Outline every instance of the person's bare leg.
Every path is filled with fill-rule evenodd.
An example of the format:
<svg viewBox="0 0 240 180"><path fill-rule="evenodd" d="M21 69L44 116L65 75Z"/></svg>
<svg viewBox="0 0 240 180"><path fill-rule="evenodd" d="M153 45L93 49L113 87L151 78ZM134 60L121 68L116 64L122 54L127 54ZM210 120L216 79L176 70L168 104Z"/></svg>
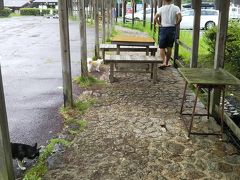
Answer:
<svg viewBox="0 0 240 180"><path fill-rule="evenodd" d="M167 49L166 56L166 62L165 60L166 64L164 65L169 66L169 64L168 64L171 57L172 52L172 48L168 47Z"/></svg>
<svg viewBox="0 0 240 180"><path fill-rule="evenodd" d="M164 48L160 48L160 57L163 61L163 65L166 65L166 53Z"/></svg>

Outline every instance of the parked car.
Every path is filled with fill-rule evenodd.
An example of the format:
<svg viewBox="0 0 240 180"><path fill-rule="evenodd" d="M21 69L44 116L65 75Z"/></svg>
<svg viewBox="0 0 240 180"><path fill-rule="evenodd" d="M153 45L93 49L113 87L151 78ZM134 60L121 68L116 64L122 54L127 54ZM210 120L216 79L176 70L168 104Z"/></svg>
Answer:
<svg viewBox="0 0 240 180"><path fill-rule="evenodd" d="M209 29L209 28L214 26L218 24L218 18L219 12L217 10L211 9L201 9L200 27L200 29ZM186 10L182 12L182 20L180 24L180 28L183 29L193 29L194 14L194 10L192 9L190 10Z"/></svg>
<svg viewBox="0 0 240 180"><path fill-rule="evenodd" d="M143 10L139 10L141 11L136 11L138 12L134 13L134 19L137 20L141 20L142 22L143 18L143 15L144 11ZM151 8L146 8L146 20L150 20L151 18ZM132 13L128 13L130 14L126 14L125 17L127 19L131 20L132 18ZM153 16L154 18L154 13Z"/></svg>

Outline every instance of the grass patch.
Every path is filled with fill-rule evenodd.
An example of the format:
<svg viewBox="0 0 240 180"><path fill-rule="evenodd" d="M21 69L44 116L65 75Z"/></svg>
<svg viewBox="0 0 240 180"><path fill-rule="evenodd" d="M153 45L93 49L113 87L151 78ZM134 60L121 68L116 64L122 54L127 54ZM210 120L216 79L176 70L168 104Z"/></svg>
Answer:
<svg viewBox="0 0 240 180"><path fill-rule="evenodd" d="M90 98L90 97L84 100L80 100L79 98L76 102L74 102L73 108L68 108L70 107L64 108L66 107L61 107L60 112L63 117L65 120L70 122L74 120L75 121L74 119L79 119L79 116L84 114L94 103L95 105L96 100L94 98Z"/></svg>
<svg viewBox="0 0 240 180"><path fill-rule="evenodd" d="M213 58L209 52L208 50L208 46L204 41L202 36L200 36L199 43L198 61L198 67L212 67L213 65ZM181 30L180 33L180 41L181 41L189 47L192 48L192 35L191 31L183 30ZM191 58L191 53L192 52L188 51L181 46L179 46L179 56L181 60L183 60L187 67L188 66L189 66Z"/></svg>
<svg viewBox="0 0 240 180"><path fill-rule="evenodd" d="M53 153L54 147L57 144L61 144L67 147L70 145L70 142L67 141L63 139L51 139L49 144L44 148L43 152L41 152L40 156L39 156L37 164L33 167L31 169L27 170L24 176L23 180L40 180L41 178L47 171L46 159Z"/></svg>
<svg viewBox="0 0 240 180"><path fill-rule="evenodd" d="M77 76L74 80L74 82L76 82L79 86L84 88L89 87L95 85L101 85L105 84L105 81L103 80L99 80L91 76L86 77L80 76L78 78Z"/></svg>

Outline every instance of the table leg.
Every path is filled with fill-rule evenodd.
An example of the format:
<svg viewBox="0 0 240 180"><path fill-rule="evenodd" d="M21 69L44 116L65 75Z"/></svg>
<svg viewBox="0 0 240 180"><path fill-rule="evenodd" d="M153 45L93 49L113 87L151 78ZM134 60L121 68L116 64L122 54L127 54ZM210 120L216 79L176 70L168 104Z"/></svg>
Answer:
<svg viewBox="0 0 240 180"><path fill-rule="evenodd" d="M153 83L155 84L157 81L157 63L152 63L153 69Z"/></svg>
<svg viewBox="0 0 240 180"><path fill-rule="evenodd" d="M184 103L186 96L186 92L187 84L188 84L186 80L185 84L183 96L182 101L180 112L181 116L182 115Z"/></svg>
<svg viewBox="0 0 240 180"><path fill-rule="evenodd" d="M105 50L103 48L102 52L102 56L104 62L105 60Z"/></svg>
<svg viewBox="0 0 240 180"><path fill-rule="evenodd" d="M194 117L196 107L197 101L199 90L200 88L198 84L197 86L196 95L193 108L192 115L189 127L188 132L188 136L189 138L191 133L192 127L192 125Z"/></svg>
<svg viewBox="0 0 240 180"><path fill-rule="evenodd" d="M207 119L209 119L209 116L210 112L209 114L210 109L209 111L210 107L209 109L210 105L210 94L211 88L208 88L208 95L207 108Z"/></svg>
<svg viewBox="0 0 240 180"><path fill-rule="evenodd" d="M110 62L110 73L109 77L110 83L113 83L114 81L114 63L112 62Z"/></svg>
<svg viewBox="0 0 240 180"><path fill-rule="evenodd" d="M223 138L223 125L224 121L223 123L224 115L224 107L225 93L225 85L222 89L222 103L221 118L221 135L220 140L224 139Z"/></svg>

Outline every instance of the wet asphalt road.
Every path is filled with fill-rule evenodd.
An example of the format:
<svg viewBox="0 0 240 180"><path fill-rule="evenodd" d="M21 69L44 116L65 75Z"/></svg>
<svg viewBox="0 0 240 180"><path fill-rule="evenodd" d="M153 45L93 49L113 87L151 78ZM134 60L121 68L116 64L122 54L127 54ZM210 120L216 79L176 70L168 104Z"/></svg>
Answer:
<svg viewBox="0 0 240 180"><path fill-rule="evenodd" d="M0 60L1 64L8 120L11 141L20 143L33 144L37 142L41 145L45 145L47 140L52 137L61 130L62 126L61 119L58 114L59 107L63 104L62 85L62 73L59 30L59 19L49 19L42 17L13 17L11 18L0 18ZM72 71L73 76L79 75L80 71L80 46L79 27L78 22L70 22L70 41L71 49ZM88 49L88 56L92 56L94 44L94 28L88 28L87 33Z"/></svg>

